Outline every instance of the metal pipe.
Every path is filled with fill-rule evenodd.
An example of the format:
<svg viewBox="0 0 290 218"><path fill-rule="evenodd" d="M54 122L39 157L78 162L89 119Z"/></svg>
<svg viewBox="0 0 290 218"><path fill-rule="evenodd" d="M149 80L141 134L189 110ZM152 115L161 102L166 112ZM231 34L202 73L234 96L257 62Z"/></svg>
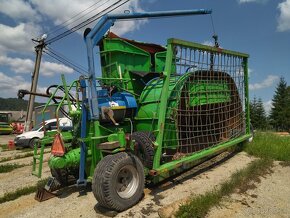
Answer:
<svg viewBox="0 0 290 218"><path fill-rule="evenodd" d="M20 100L21 99L26 95L28 94L31 95L37 96L50 98L53 95L49 94L41 93L33 92L26 90L18 90L18 95ZM61 100L63 99L63 96L53 96L53 98ZM70 98L70 101L77 101L74 99Z"/></svg>
<svg viewBox="0 0 290 218"><path fill-rule="evenodd" d="M146 12L137 13L123 14L109 14L108 17L110 19L119 19L117 20L126 19L150 18L161 17L180 16L195 15L212 14L212 10L204 9L196 9L194 10L182 10L164 11Z"/></svg>

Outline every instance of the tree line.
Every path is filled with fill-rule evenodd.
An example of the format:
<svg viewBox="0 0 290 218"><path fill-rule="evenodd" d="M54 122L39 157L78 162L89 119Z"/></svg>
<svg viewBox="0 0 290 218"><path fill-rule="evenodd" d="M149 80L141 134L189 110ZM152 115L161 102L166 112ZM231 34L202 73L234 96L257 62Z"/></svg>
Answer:
<svg viewBox="0 0 290 218"><path fill-rule="evenodd" d="M0 111L21 111L21 110L25 111L27 110L28 102L29 101L21 99L13 98L1 98L0 96ZM37 106L44 105L42 104L37 102L36 101L34 105L35 107Z"/></svg>
<svg viewBox="0 0 290 218"><path fill-rule="evenodd" d="M267 115L261 98L254 98L250 103L250 113L251 123L254 129L267 130L271 129L278 131L290 131L290 86L287 86L287 83L283 77L281 77L279 82L276 88L275 93L272 100L272 107L269 114Z"/></svg>

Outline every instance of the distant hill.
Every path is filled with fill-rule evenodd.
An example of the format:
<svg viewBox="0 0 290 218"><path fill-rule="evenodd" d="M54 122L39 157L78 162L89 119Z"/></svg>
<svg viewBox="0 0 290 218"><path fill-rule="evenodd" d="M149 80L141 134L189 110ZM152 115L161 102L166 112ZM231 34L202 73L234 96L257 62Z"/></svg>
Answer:
<svg viewBox="0 0 290 218"><path fill-rule="evenodd" d="M29 101L21 99L13 98L1 98L0 96L0 111L19 111L23 110L25 111L27 110L28 102ZM33 106L39 106L44 104L42 103L41 103L35 102L35 105Z"/></svg>

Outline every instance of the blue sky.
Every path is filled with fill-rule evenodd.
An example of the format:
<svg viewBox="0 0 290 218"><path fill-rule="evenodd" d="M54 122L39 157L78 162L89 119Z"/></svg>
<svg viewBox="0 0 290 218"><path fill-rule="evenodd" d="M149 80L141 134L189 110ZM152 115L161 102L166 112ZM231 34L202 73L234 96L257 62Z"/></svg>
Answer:
<svg viewBox="0 0 290 218"><path fill-rule="evenodd" d="M218 35L221 46L227 49L240 51L250 54L249 64L250 72L250 83L251 97L261 97L267 110L269 110L274 91L280 77L283 76L290 86L290 0L184 0L180 1L172 0L132 0L119 9L122 14L125 9L132 11L154 11L192 9L204 8L213 10L213 18L215 30ZM48 37L52 36L50 32L55 26L62 23L81 11L97 2L101 4L103 0L52 0L48 1L38 0L0 0L0 97L15 97L18 89L29 89L34 60L35 56L31 39L44 33L48 33ZM213 30L210 16L196 16L124 22L118 22L112 29L117 35L141 41L157 43L165 45L167 38L173 37L206 44L212 43ZM64 73L69 81L76 79L81 75L72 69L59 63L44 54L39 81L39 91L44 91L49 85L60 83L60 74ZM87 69L86 53L81 30L55 43L50 47ZM117 0L111 0L111 4Z"/></svg>

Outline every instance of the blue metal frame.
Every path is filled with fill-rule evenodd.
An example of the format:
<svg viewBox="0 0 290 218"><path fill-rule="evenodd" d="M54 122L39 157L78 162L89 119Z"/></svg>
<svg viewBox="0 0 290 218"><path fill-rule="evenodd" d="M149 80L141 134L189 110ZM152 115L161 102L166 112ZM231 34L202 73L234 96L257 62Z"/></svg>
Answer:
<svg viewBox="0 0 290 218"><path fill-rule="evenodd" d="M145 12L140 13L120 14L112 14L103 16L100 20L95 26L88 34L85 38L86 45L87 49L88 63L88 69L89 77L88 86L89 108L90 118L93 120L99 120L99 111L98 106L96 84L95 75L95 71L93 49L96 44L98 44L104 35L115 22L116 20L148 18L160 17L181 16L194 15L211 14L212 10L198 9L196 10L191 10L169 11Z"/></svg>
<svg viewBox="0 0 290 218"><path fill-rule="evenodd" d="M80 149L80 159L79 178L77 181L77 185L80 186L86 186L87 182L85 178L85 170L87 147L85 142L84 141L86 137L86 133L87 129L86 127L87 119L87 110L86 103L87 105L86 92L86 84L85 80L81 78L80 81L80 86L82 89L82 106L81 125L81 140L82 138Z"/></svg>

